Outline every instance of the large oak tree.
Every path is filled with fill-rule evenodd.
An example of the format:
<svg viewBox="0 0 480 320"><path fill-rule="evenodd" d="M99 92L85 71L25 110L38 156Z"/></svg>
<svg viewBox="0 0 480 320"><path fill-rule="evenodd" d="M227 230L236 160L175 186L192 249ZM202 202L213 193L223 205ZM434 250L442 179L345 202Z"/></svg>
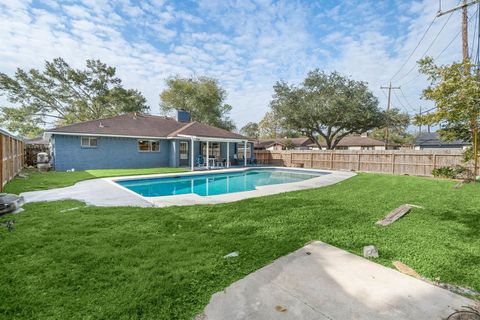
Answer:
<svg viewBox="0 0 480 320"><path fill-rule="evenodd" d="M46 61L44 70L31 69L27 71L18 68L13 78L0 72L0 94L4 95L14 107L0 107L0 122L10 130L25 136L34 136L42 132L44 125L67 125L77 122L97 119L130 112L145 112L150 109L146 104L146 100L139 91L123 87L119 78L115 76L116 70L98 60L86 60L86 69L82 70L73 68L61 58L57 58L50 62Z"/></svg>
<svg viewBox="0 0 480 320"><path fill-rule="evenodd" d="M182 109L190 113L192 120L229 130L235 129L235 125L229 117L229 114L233 107L228 104L224 103L227 95L225 90L218 83L216 79L205 77L182 78L177 76L167 79L166 83L167 88L160 93L160 107L163 112L167 113L175 110Z"/></svg>
<svg viewBox="0 0 480 320"><path fill-rule="evenodd" d="M271 107L276 116L281 120L282 126L299 132L315 141L320 150L322 140L326 143L327 149L334 149L345 136L353 134L360 134L369 130L387 125L395 127L398 111L394 110L387 113L380 110L378 100L368 88L366 83L353 80L336 72L328 74L317 69L308 73L306 79L298 86L290 85L281 81L276 83L274 87L274 94Z"/></svg>

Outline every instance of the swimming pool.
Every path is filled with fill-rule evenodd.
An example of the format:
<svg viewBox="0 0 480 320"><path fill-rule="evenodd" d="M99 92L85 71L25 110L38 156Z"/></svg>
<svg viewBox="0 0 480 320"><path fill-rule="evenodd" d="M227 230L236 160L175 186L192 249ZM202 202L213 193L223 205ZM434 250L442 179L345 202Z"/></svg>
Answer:
<svg viewBox="0 0 480 320"><path fill-rule="evenodd" d="M261 186L290 183L302 181L328 174L327 172L315 171L293 171L278 169L251 169L243 171L216 173L188 175L172 177L158 178L151 178L114 181L118 184L132 191L145 197L156 197L189 194L194 193L201 196L209 196L241 192L251 190L255 190L257 186Z"/></svg>

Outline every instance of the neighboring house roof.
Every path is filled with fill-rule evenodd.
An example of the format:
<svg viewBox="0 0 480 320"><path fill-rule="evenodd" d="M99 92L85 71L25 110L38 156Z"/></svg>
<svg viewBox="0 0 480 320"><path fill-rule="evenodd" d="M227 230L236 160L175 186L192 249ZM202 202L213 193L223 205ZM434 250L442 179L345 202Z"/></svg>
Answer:
<svg viewBox="0 0 480 320"><path fill-rule="evenodd" d="M461 140L447 141L442 140L437 132L423 132L421 133L420 133L416 136L414 144L417 146L434 147L439 147L452 146L450 147L459 146L463 146L470 145L470 143Z"/></svg>
<svg viewBox="0 0 480 320"><path fill-rule="evenodd" d="M347 136L340 140L340 141L337 146L339 147L360 146L366 146L370 147L379 146L384 146L385 143L382 141L368 137L362 136ZM324 141L320 141L320 145L323 147L326 147L326 143ZM313 143L308 146L311 147L316 147L318 146L314 143ZM391 146L396 145L390 143L389 146Z"/></svg>
<svg viewBox="0 0 480 320"><path fill-rule="evenodd" d="M188 122L190 123L179 122L174 119L169 117L149 115L141 114L130 113L108 118L77 123L70 125L46 130L46 133L55 134L55 133L80 134L91 134L115 136L152 137L175 137L183 135L205 137L210 137L247 140L248 138L242 135L218 128L196 122Z"/></svg>
<svg viewBox="0 0 480 320"><path fill-rule="evenodd" d="M289 141L296 147L305 147L314 142L310 138L306 137L301 137L299 138L292 138L270 139L260 139L255 142L254 147L258 149L262 149L270 147L277 144L280 145L285 146L288 142Z"/></svg>
<svg viewBox="0 0 480 320"><path fill-rule="evenodd" d="M25 144L34 145L47 145L50 143L46 140L42 138L44 137L41 136L39 137L32 138L30 139L26 139L24 140Z"/></svg>

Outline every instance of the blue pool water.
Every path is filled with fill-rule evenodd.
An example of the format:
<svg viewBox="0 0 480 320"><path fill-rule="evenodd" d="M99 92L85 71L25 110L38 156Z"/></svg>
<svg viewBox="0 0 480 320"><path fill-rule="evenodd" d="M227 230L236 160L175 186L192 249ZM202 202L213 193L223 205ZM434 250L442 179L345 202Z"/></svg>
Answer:
<svg viewBox="0 0 480 320"><path fill-rule="evenodd" d="M251 190L255 190L257 186L261 186L302 181L323 175L328 173L318 172L296 172L284 170L266 169L255 169L246 171L211 174L202 174L186 176L181 176L165 178L150 178L135 180L131 180L115 181L120 185L141 195L147 197L152 197L178 195L195 193L201 196L226 194Z"/></svg>

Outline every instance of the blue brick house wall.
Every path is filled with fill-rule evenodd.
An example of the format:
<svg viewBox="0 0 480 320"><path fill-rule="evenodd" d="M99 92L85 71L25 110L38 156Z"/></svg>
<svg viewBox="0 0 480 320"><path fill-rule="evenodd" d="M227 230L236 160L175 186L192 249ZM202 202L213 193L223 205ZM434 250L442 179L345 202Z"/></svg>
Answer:
<svg viewBox="0 0 480 320"><path fill-rule="evenodd" d="M81 146L80 136L57 135L52 135L53 153L53 163L56 171L65 171L73 168L76 170L101 169L124 168L138 168L163 167L176 164L170 160L171 148L172 140L160 140L160 152L138 152L138 139L134 138L108 137L97 137L98 147L92 148L86 148Z"/></svg>
<svg viewBox="0 0 480 320"><path fill-rule="evenodd" d="M53 148L53 164L56 171L64 171L72 169L78 170L99 169L132 168L167 167L177 167L180 165L179 146L180 141L175 139L160 139L160 148L159 152L142 152L138 151L138 138L110 137L97 137L98 146L91 148L81 146L81 136L59 135L52 135L51 141ZM195 140L194 145L194 157L201 153L200 146L201 142ZM236 153L237 148L237 144L232 142L230 145L230 157L233 158ZM226 149L227 143L222 142L220 147L222 158L226 158L227 151ZM189 143L188 166L190 166L190 140L184 140ZM249 145L253 155L253 144L249 143ZM239 158L239 165L243 164Z"/></svg>

